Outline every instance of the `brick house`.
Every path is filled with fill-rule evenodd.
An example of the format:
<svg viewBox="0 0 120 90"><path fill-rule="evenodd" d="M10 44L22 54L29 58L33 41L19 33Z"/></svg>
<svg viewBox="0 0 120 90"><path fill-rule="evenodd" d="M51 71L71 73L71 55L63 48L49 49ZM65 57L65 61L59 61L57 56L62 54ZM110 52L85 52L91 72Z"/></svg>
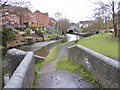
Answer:
<svg viewBox="0 0 120 90"><path fill-rule="evenodd" d="M49 25L50 25L49 29L54 30L56 29L56 20L53 18L49 18Z"/></svg>
<svg viewBox="0 0 120 90"><path fill-rule="evenodd" d="M3 25L7 26L8 25L14 27L19 27L17 26L24 27L29 28L27 27L34 28L39 28L39 27L43 28L51 26L54 26L56 22L55 21L53 18L49 18L48 13L43 13L38 10L33 13L32 11L27 8L19 7L15 6L17 7L13 7L10 5L6 5L3 7L1 19L0 20L2 25L1 26Z"/></svg>
<svg viewBox="0 0 120 90"><path fill-rule="evenodd" d="M20 24L19 20L20 18L12 11L13 9L13 7L9 5L6 5L2 7L2 18L1 16L2 20L1 18L2 22L2 25L5 26L13 26L11 27L18 26Z"/></svg>
<svg viewBox="0 0 120 90"><path fill-rule="evenodd" d="M19 7L16 6L16 8L15 6L13 11L15 14L16 12L19 17L20 26L23 27L24 27L28 28L29 26L29 22L31 22L32 17L33 13L27 8Z"/></svg>
<svg viewBox="0 0 120 90"><path fill-rule="evenodd" d="M49 26L49 20L48 13L42 13L38 10L34 12L34 16L33 17L34 19L33 20L37 23L37 27L43 27L44 29L45 26Z"/></svg>
<svg viewBox="0 0 120 90"><path fill-rule="evenodd" d="M56 20L53 18L49 18L49 25L52 26L56 24Z"/></svg>

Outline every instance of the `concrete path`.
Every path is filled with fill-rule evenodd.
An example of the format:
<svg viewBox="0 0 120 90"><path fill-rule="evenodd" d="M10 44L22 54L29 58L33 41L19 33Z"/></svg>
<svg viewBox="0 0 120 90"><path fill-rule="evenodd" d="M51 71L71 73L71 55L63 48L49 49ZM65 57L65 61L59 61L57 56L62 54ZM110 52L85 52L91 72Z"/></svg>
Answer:
<svg viewBox="0 0 120 90"><path fill-rule="evenodd" d="M61 56L69 54L68 53L68 52L67 48L74 43L72 42L61 46L59 46L59 54L55 60L48 64L43 65L39 70L39 76L37 82L37 88L93 88L94 86L89 82L81 77L80 76L79 74L72 73L66 70L60 71L61 70L57 71L56 69L56 67L55 69L56 64L60 58Z"/></svg>

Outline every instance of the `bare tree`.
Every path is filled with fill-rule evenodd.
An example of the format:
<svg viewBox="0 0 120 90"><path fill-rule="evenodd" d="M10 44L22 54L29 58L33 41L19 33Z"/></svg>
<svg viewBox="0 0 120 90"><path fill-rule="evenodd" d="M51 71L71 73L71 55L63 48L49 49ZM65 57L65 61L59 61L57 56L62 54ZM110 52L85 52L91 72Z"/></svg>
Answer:
<svg viewBox="0 0 120 90"><path fill-rule="evenodd" d="M65 35L67 31L67 30L71 25L70 21L68 19L64 18L63 18L59 20L59 25L61 34Z"/></svg>
<svg viewBox="0 0 120 90"><path fill-rule="evenodd" d="M28 0L27 1L23 0L0 0L0 1L2 4L3 5L9 4L13 6L17 6L26 7L30 7L31 5L30 1Z"/></svg>
<svg viewBox="0 0 120 90"><path fill-rule="evenodd" d="M90 33L92 32L96 32L104 28L103 25L104 23L102 17L96 17L94 21L92 21L90 25L86 28Z"/></svg>
<svg viewBox="0 0 120 90"><path fill-rule="evenodd" d="M56 27L57 30L60 31L60 26L59 21L62 15L62 13L60 12L56 12L54 15L57 20Z"/></svg>
<svg viewBox="0 0 120 90"><path fill-rule="evenodd" d="M118 23L117 20L116 14L118 11L118 1L116 0L117 1L113 0L110 1L108 0L109 3L105 3L101 1L99 1L96 3L94 3L100 6L94 10L96 11L95 16L97 15L98 16L103 16L104 17L104 21L105 23L107 19L111 19L113 23L114 32L114 36L117 37L118 36L117 23Z"/></svg>
<svg viewBox="0 0 120 90"><path fill-rule="evenodd" d="M31 19L31 15L29 14L33 13L27 8L30 8L31 4L32 3L28 0L24 1L26 0L1 0L3 10L5 8L3 7L7 4L11 5L13 8L11 9L12 13L17 14L15 15L19 16L20 20L20 24L23 25L23 22L26 21L26 22L30 20Z"/></svg>

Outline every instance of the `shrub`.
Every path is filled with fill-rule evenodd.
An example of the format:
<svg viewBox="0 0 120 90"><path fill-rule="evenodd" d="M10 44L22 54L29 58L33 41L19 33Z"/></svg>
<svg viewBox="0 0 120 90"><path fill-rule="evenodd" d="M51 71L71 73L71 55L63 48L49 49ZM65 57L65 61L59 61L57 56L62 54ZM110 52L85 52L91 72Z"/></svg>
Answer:
<svg viewBox="0 0 120 90"><path fill-rule="evenodd" d="M3 27L1 33L2 31L2 43L5 47L6 46L6 42L12 40L14 40L16 37L13 32L10 28Z"/></svg>
<svg viewBox="0 0 120 90"><path fill-rule="evenodd" d="M32 29L28 28L25 30L25 34L29 36L31 34L31 30Z"/></svg>
<svg viewBox="0 0 120 90"><path fill-rule="evenodd" d="M35 30L35 33L40 36L43 36L41 30Z"/></svg>
<svg viewBox="0 0 120 90"><path fill-rule="evenodd" d="M14 33L17 34L20 32L16 29L13 29Z"/></svg>

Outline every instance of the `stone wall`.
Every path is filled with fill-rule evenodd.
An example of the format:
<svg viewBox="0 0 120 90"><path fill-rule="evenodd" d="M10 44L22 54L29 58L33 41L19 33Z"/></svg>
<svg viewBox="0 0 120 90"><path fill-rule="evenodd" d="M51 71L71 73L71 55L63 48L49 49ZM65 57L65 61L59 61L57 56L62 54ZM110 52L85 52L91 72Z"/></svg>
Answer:
<svg viewBox="0 0 120 90"><path fill-rule="evenodd" d="M33 54L34 56L33 52L27 52L25 56L22 61L21 61L19 65L15 70L12 75L10 79L4 87L4 89L7 88L32 88L34 75L34 59ZM16 61L17 63L17 58Z"/></svg>
<svg viewBox="0 0 120 90"><path fill-rule="evenodd" d="M106 88L118 88L119 79L120 75L120 68L119 64L118 66L119 62L107 57L100 54L89 49L79 45L71 47L69 47L68 56L68 58L77 64L82 64L86 70L90 72L94 77L95 75L95 77L102 86Z"/></svg>
<svg viewBox="0 0 120 90"><path fill-rule="evenodd" d="M58 40L54 42L52 42L50 43L35 51L34 51L36 55L40 56L45 57L47 56L51 48L55 47L56 46L61 44L62 42L62 40Z"/></svg>
<svg viewBox="0 0 120 90"><path fill-rule="evenodd" d="M8 50L7 53L7 54L9 58L8 62L8 66L11 72L11 76L10 79L4 87L4 89L7 88L32 88L34 76L34 64L44 59L45 59L45 58L41 56L36 55L35 56L33 52L27 52L13 48L13 49ZM62 40L59 40L54 42L47 44L49 45L43 46L48 53L49 51L49 50L55 46L56 46L62 43ZM38 49L37 51L39 51Z"/></svg>

